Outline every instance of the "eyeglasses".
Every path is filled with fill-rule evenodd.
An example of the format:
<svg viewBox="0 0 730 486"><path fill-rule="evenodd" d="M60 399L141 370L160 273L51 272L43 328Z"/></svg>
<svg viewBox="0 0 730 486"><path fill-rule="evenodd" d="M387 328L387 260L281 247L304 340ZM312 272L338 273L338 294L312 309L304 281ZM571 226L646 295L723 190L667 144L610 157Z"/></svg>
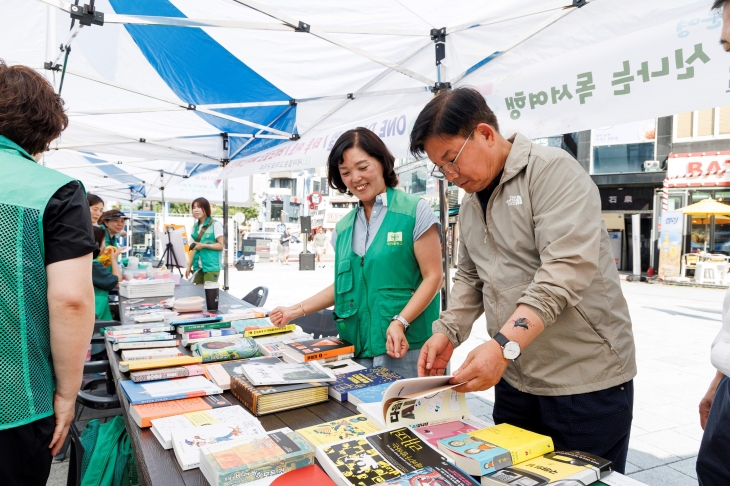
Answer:
<svg viewBox="0 0 730 486"><path fill-rule="evenodd" d="M473 133L475 129L473 129L468 136L465 141L461 148L454 159L447 163L442 166L435 165L430 174L433 178L434 177L441 179L445 178L447 174L453 174L451 173L460 174L460 168L456 163L459 157ZM453 165L455 169L451 170L447 169L448 165Z"/></svg>

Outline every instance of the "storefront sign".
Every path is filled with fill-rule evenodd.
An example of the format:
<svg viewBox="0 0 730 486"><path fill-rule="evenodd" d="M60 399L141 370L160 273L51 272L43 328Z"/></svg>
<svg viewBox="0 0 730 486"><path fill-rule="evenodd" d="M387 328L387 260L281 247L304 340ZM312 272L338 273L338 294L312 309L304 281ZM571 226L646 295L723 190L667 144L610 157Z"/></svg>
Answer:
<svg viewBox="0 0 730 486"><path fill-rule="evenodd" d="M652 208L653 194L653 188L649 187L627 187L622 189L614 188L599 188L599 192L601 199L601 207L602 211L634 211L649 210Z"/></svg>
<svg viewBox="0 0 730 486"><path fill-rule="evenodd" d="M659 276L663 278L680 276L682 251L682 240L685 217L681 211L669 211L663 213L661 224L660 237Z"/></svg>
<svg viewBox="0 0 730 486"><path fill-rule="evenodd" d="M696 153L670 154L667 163L667 180L669 188L690 187L707 187L730 186L730 151L720 151L709 153Z"/></svg>
<svg viewBox="0 0 730 486"><path fill-rule="evenodd" d="M656 119L645 120L595 129L591 129L591 142L592 146L614 145L648 142L653 142L656 137Z"/></svg>

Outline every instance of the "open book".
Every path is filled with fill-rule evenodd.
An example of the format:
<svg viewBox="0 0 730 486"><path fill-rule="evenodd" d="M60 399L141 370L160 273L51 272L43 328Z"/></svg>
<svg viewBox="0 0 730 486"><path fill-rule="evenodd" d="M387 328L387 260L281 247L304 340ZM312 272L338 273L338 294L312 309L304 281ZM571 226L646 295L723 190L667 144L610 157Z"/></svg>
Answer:
<svg viewBox="0 0 730 486"><path fill-rule="evenodd" d="M359 411L384 429L400 426L415 427L438 424L452 421L468 419L470 415L466 401L466 395L452 390L460 384L453 385L448 383L452 376L433 376L398 380L389 386L384 393L382 402L364 403L357 406Z"/></svg>

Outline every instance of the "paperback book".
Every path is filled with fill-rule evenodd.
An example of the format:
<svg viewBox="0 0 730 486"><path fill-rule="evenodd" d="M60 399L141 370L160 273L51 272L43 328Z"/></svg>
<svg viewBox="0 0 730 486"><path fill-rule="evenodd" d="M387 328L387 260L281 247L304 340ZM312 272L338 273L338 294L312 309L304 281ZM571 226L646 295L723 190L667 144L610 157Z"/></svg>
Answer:
<svg viewBox="0 0 730 486"><path fill-rule="evenodd" d="M156 402L168 401L210 395L214 395L224 393L221 389L202 376L193 376L193 377L139 383L128 380L119 382L127 397L130 403L134 405Z"/></svg>
<svg viewBox="0 0 730 486"><path fill-rule="evenodd" d="M263 435L200 447L200 469L207 481L214 486L219 486L246 483L311 465L314 463L314 451L311 445L296 433L287 428L283 428Z"/></svg>
<svg viewBox="0 0 730 486"><path fill-rule="evenodd" d="M335 375L324 368L316 362L291 364L282 362L269 364L258 361L250 361L240 365L242 372L249 382L255 386L280 385L319 382L324 383L334 382L336 379Z"/></svg>
<svg viewBox="0 0 730 486"><path fill-rule="evenodd" d="M438 449L438 441L444 439L448 439L458 435L489 427L489 423L473 415L467 419L452 421L430 426L423 426L414 429L414 432L421 438L429 443L433 448Z"/></svg>
<svg viewBox="0 0 730 486"><path fill-rule="evenodd" d="M344 373L339 375L336 382L330 388L330 396L335 399L341 401L348 401L348 393L351 391L384 384L389 384L401 379L402 376L384 367L375 367Z"/></svg>
<svg viewBox="0 0 730 486"><path fill-rule="evenodd" d="M470 432L469 435L486 442L510 451L512 458L512 463L517 464L533 458L539 457L550 452L554 451L553 441L550 437L532 432L506 423L500 424Z"/></svg>
<svg viewBox="0 0 730 486"><path fill-rule="evenodd" d="M350 343L342 339L334 337L297 341L286 344L287 348L284 355L296 362L302 362L315 361L330 358L335 358L345 355L354 355L354 346Z"/></svg>
<svg viewBox="0 0 730 486"><path fill-rule="evenodd" d="M465 474L461 471L454 471L446 469L437 470L429 466L427 466L384 483L384 486L477 486L480 484L467 474Z"/></svg>
<svg viewBox="0 0 730 486"><path fill-rule="evenodd" d="M257 337L255 339L256 343L260 345L264 345L278 343L289 343L302 340L307 340L312 339L312 335L301 330L301 328L297 328L296 330L289 333L269 335Z"/></svg>
<svg viewBox="0 0 730 486"><path fill-rule="evenodd" d="M192 356L175 356L177 357L161 358L157 358L145 360L121 361L119 363L119 368L121 372L137 371L151 369L172 367L177 366L192 365L201 363L201 358Z"/></svg>
<svg viewBox="0 0 730 486"><path fill-rule="evenodd" d="M113 343L113 350L116 351L134 349L156 348L175 347L180 346L180 341L175 339L169 339L171 340L157 341L149 341L131 342Z"/></svg>
<svg viewBox="0 0 730 486"><path fill-rule="evenodd" d="M200 463L200 447L228 442L260 435L267 433L259 423L247 422L248 423L226 425L220 424L204 425L190 429L176 430L172 431L172 441L174 453L183 471L199 467Z"/></svg>
<svg viewBox="0 0 730 486"><path fill-rule="evenodd" d="M539 486L548 484L566 486L593 484L612 473L612 462L597 456L577 451L555 451L504 469L482 476L481 482L483 486L498 486L528 484Z"/></svg>
<svg viewBox="0 0 730 486"><path fill-rule="evenodd" d="M264 362L268 364L281 363L280 358L258 357L253 358L214 363L210 363L203 365L206 371L207 376L211 381L224 390L229 390L231 386L231 376L237 376L239 377L244 376L241 365L250 360Z"/></svg>
<svg viewBox="0 0 730 486"><path fill-rule="evenodd" d="M327 401L329 397L327 393L328 385L323 383L309 383L289 385L281 385L254 387L245 377L231 376L231 392L243 405L255 415L259 416L307 406Z"/></svg>
<svg viewBox="0 0 730 486"><path fill-rule="evenodd" d="M247 330L256 330L264 328L274 327L269 318L263 317L258 318L254 318L244 319L237 318L232 321L232 325L240 334ZM282 332L288 332L287 330Z"/></svg>
<svg viewBox="0 0 730 486"><path fill-rule="evenodd" d="M137 383L161 380L198 376L204 375L205 371L203 367L199 365L188 365L184 366L159 369L152 369L130 372L130 378L133 382Z"/></svg>
<svg viewBox="0 0 730 486"><path fill-rule="evenodd" d="M203 313L187 313L165 319L169 324L175 326L182 325L206 323L218 322L222 321L222 316L215 313L210 313L207 312Z"/></svg>
<svg viewBox="0 0 730 486"><path fill-rule="evenodd" d="M182 334L195 331L205 331L223 329L231 329L231 322L223 322L219 321L217 322L204 323L192 324L183 324L175 326L177 334Z"/></svg>
<svg viewBox="0 0 730 486"><path fill-rule="evenodd" d="M254 319L266 317L269 315L269 311L265 308L261 307L242 307L233 307L229 309L227 316L233 320L237 320Z"/></svg>
<svg viewBox="0 0 730 486"><path fill-rule="evenodd" d="M453 437L443 439L438 442L438 449L453 459L455 464L472 476L480 476L494 472L512 465L512 456L509 450L494 445L468 434L463 434Z"/></svg>
<svg viewBox="0 0 730 486"><path fill-rule="evenodd" d="M122 351L121 356L122 361L152 360L153 359L167 358L183 356L182 352L175 348L155 348L149 349L126 350Z"/></svg>
<svg viewBox="0 0 730 486"><path fill-rule="evenodd" d="M335 484L320 467L315 464L287 472L273 478L270 486L335 486Z"/></svg>
<svg viewBox="0 0 730 486"><path fill-rule="evenodd" d="M337 376L343 375L350 372L359 371L367 369L366 367L358 363L351 359L343 359L345 360L340 360L322 364L324 367L330 370Z"/></svg>
<svg viewBox="0 0 730 486"><path fill-rule="evenodd" d="M223 339L229 340L230 339L243 338L243 334L229 334L225 336L202 337L198 338L189 338L181 341L182 345L191 349L192 350L193 346L200 343L204 343L210 341L219 341Z"/></svg>
<svg viewBox="0 0 730 486"><path fill-rule="evenodd" d="M113 343L140 342L141 341L162 341L175 338L173 334L166 332L155 332L157 333L137 334L126 334L128 335L121 334L112 336L112 335L107 334L106 338Z"/></svg>
<svg viewBox="0 0 730 486"><path fill-rule="evenodd" d="M370 421L364 415L356 415L297 430L298 433L316 447L363 436L380 431L379 427Z"/></svg>
<svg viewBox="0 0 730 486"><path fill-rule="evenodd" d="M203 411L193 412L161 418L151 420L151 431L158 440L164 449L172 449L172 433L176 430L187 430L206 425L229 425L248 424L260 426L260 422L241 406L237 405L211 409ZM264 433L262 428L259 433Z"/></svg>
<svg viewBox="0 0 730 486"><path fill-rule="evenodd" d="M259 352L259 347L253 339L249 338L218 338L194 344L191 349L193 355L202 357L202 361L205 363L217 361L223 361L255 357Z"/></svg>
<svg viewBox="0 0 730 486"><path fill-rule="evenodd" d="M155 325L149 324L136 324L120 326L111 326L105 328L105 334L108 336L117 336L139 334L146 334L162 332L173 331L174 328L164 323Z"/></svg>
<svg viewBox="0 0 730 486"><path fill-rule="evenodd" d="M392 383L385 383L355 390L348 392L348 397L347 401L355 405L366 403L381 403L385 392Z"/></svg>
<svg viewBox="0 0 730 486"><path fill-rule="evenodd" d="M186 332L180 335L183 347L212 338L225 336L226 337L241 337L241 334L238 334L235 329L229 328L227 329L219 329L204 331L196 331Z"/></svg>
<svg viewBox="0 0 730 486"><path fill-rule="evenodd" d="M246 326L242 329L245 337L260 337L269 335L282 334L282 337L286 337L286 333L293 332L296 328L296 324L290 324L282 327L278 327L273 325L265 326Z"/></svg>
<svg viewBox="0 0 730 486"><path fill-rule="evenodd" d="M151 420L166 417L192 412L209 410L231 406L230 402L220 395L210 395L212 396L197 397L180 400L174 400L163 402L157 402L139 405L132 405L130 408L130 415L137 425L141 428L151 427Z"/></svg>

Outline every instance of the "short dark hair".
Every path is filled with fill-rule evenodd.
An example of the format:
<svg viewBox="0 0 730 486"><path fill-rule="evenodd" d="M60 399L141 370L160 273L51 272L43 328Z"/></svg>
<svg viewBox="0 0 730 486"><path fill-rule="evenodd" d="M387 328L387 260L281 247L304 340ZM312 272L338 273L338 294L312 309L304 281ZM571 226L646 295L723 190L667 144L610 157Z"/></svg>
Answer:
<svg viewBox="0 0 730 486"><path fill-rule="evenodd" d="M345 151L357 147L378 161L382 166L385 183L387 187L393 188L398 185L398 177L394 169L395 159L386 146L382 139L369 129L363 127L359 127L347 131L340 136L334 144L328 158L327 177L329 187L343 193L351 194L342 180L339 170L339 165L343 163Z"/></svg>
<svg viewBox="0 0 730 486"><path fill-rule="evenodd" d="M96 243L96 247L93 253L93 258L96 259L99 255L102 247L105 241L106 233L103 228L94 225L93 230L93 235L95 243Z"/></svg>
<svg viewBox="0 0 730 486"><path fill-rule="evenodd" d="M92 206L100 203L104 205L104 201L98 196L94 194L90 193L87 194L87 199L89 206Z"/></svg>
<svg viewBox="0 0 730 486"><path fill-rule="evenodd" d="M32 156L46 151L50 143L59 136L68 124L68 118L63 107L63 101L46 79L31 68L21 65L9 66L0 58L0 133L18 145Z"/></svg>
<svg viewBox="0 0 730 486"><path fill-rule="evenodd" d="M712 6L711 10L714 10L723 8L727 0L715 0Z"/></svg>
<svg viewBox="0 0 730 486"><path fill-rule="evenodd" d="M203 210L207 217L211 217L211 206L209 202L206 198L200 197L193 200L190 206L191 212L196 202L199 206Z"/></svg>
<svg viewBox="0 0 730 486"><path fill-rule="evenodd" d="M430 137L449 137L459 135L466 138L479 123L487 123L499 132L498 122L494 113L488 106L483 96L476 89L468 87L461 87L451 90L443 90L426 105L420 113L417 118L410 136L410 152L416 157L422 157L425 153L424 144Z"/></svg>

